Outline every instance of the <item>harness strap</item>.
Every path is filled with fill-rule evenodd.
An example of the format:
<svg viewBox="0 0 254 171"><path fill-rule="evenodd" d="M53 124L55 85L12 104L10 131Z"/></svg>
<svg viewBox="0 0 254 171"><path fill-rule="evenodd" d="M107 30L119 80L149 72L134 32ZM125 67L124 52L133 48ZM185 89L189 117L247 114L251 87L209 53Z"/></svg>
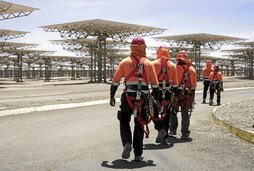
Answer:
<svg viewBox="0 0 254 171"><path fill-rule="evenodd" d="M166 88L166 81L169 80L169 77L167 73L168 70L167 65L169 61L170 60L168 60L163 63L162 59L161 61L160 59L161 67L161 71L157 76L158 80L162 75L163 80L161 81L163 82L162 85L162 103L159 104L159 105L161 108L162 114L160 118L157 118L153 117L153 120L156 121L160 121L164 119L167 115L167 108L166 106L172 101L168 100L165 100Z"/></svg>
<svg viewBox="0 0 254 171"><path fill-rule="evenodd" d="M180 85L184 85L183 86L182 90L179 96L179 99L183 96L185 92L187 87L188 87L188 91L190 94L191 95L192 95L191 88L192 87L190 81L189 82L190 78L190 75L188 71L189 69L189 64L188 66L185 70L185 67L183 65L179 65L182 66L183 70L184 70L183 77L180 83Z"/></svg>
<svg viewBox="0 0 254 171"><path fill-rule="evenodd" d="M125 83L129 78L136 75L134 75L138 70L138 81L136 97L129 96L126 90L125 96L126 94L126 98L130 107L133 111L133 114L134 116L140 124L146 136L144 137L148 138L149 136L150 131L149 130L148 125L151 121L151 119L150 117L148 121L142 119L142 106L145 100L141 99L142 83L142 79L144 78L147 83L147 79L146 74L144 68L144 61L147 59L143 57L139 60L134 57L134 58L136 61L137 65L132 71L125 79ZM132 101L136 101L134 103L134 105Z"/></svg>
<svg viewBox="0 0 254 171"><path fill-rule="evenodd" d="M162 112L161 117L157 118L156 119L153 115L152 120L156 121L160 121L164 119L167 115L167 105L169 105L171 101L170 100L166 101L167 100L162 100L162 103L159 103L160 108L161 106L161 110Z"/></svg>
<svg viewBox="0 0 254 171"><path fill-rule="evenodd" d="M157 76L158 80L160 78L162 74L164 74L163 76L163 80L165 76L166 71L167 73L167 68L166 67L168 63L169 60L168 60L163 64L162 60L160 60L161 66L161 72L159 72L159 74ZM166 73L167 79L168 77L168 76Z"/></svg>
<svg viewBox="0 0 254 171"><path fill-rule="evenodd" d="M218 91L221 89L220 86L220 82L218 82L218 86L219 85L217 89L216 83L211 83L213 86L210 87L215 90L216 95L217 95L221 92ZM214 71L213 80L211 81L219 81L217 76L217 72Z"/></svg>
<svg viewBox="0 0 254 171"><path fill-rule="evenodd" d="M146 59L147 58L143 57L139 60L135 57L132 58L135 60L136 66L129 74L125 79L125 81L123 82L125 82L133 76L135 76L135 74L138 70L139 69L138 66L139 64L143 64ZM146 70L143 70L143 74L142 74L146 82L147 82L147 77L145 71Z"/></svg>
<svg viewBox="0 0 254 171"><path fill-rule="evenodd" d="M180 102L179 101L177 105L178 107L180 106L184 107L189 104L190 104L193 97L193 94L191 90L192 84L191 86L190 79L190 75L188 71L190 66L188 65L189 66L185 69L186 68L182 65L179 66L182 66L183 70L184 70L183 77L180 83L180 85L183 85L183 87L178 99L181 99L187 89L189 93L189 94L186 99ZM187 88L188 86L188 90Z"/></svg>
<svg viewBox="0 0 254 171"><path fill-rule="evenodd" d="M129 105L132 110L134 111L134 115L136 115L136 118L137 120L140 124L145 134L145 137L148 138L149 138L149 133L150 133L148 125L151 121L153 117L150 117L148 121L143 120L141 115L142 109L142 105L144 104L144 100L140 99L141 100L136 100L136 98L128 95L127 91L125 94ZM136 101L134 103L134 105L132 101Z"/></svg>

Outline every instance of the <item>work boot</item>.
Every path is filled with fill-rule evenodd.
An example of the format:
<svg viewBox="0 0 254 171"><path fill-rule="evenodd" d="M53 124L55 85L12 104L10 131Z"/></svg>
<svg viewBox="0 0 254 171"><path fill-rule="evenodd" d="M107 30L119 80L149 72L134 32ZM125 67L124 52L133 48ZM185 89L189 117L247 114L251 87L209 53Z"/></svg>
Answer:
<svg viewBox="0 0 254 171"><path fill-rule="evenodd" d="M217 102L217 106L220 106L222 104L219 102Z"/></svg>
<svg viewBox="0 0 254 171"><path fill-rule="evenodd" d="M205 104L206 103L206 99L204 98L203 97L203 102L201 103Z"/></svg>
<svg viewBox="0 0 254 171"><path fill-rule="evenodd" d="M183 140L190 140L190 137L187 135L182 135L181 138Z"/></svg>
<svg viewBox="0 0 254 171"><path fill-rule="evenodd" d="M172 136L176 135L176 131L169 131L171 132L167 135Z"/></svg>
<svg viewBox="0 0 254 171"><path fill-rule="evenodd" d="M158 130L158 134L156 138L156 143L161 143L163 140L163 136L164 138L167 134L167 132L163 129L159 131Z"/></svg>
<svg viewBox="0 0 254 171"><path fill-rule="evenodd" d="M209 103L209 105L213 105L213 100L210 100Z"/></svg>
<svg viewBox="0 0 254 171"><path fill-rule="evenodd" d="M143 156L141 155L135 155L134 161L139 162L143 160Z"/></svg>
<svg viewBox="0 0 254 171"><path fill-rule="evenodd" d="M169 143L170 139L169 135L167 135L164 137L163 138L162 144L167 145Z"/></svg>
<svg viewBox="0 0 254 171"><path fill-rule="evenodd" d="M130 157L130 153L132 149L131 143L126 143L128 144L125 144L122 154L122 158L127 159Z"/></svg>

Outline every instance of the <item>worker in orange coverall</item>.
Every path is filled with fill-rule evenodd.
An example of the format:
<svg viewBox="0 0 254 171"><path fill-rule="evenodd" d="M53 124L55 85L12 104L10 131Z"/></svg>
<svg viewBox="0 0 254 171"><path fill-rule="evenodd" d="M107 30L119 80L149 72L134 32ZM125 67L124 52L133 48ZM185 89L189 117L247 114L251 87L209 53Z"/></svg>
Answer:
<svg viewBox="0 0 254 171"><path fill-rule="evenodd" d="M217 63L214 67L214 71L210 73L209 77L210 83L210 96L209 105L213 105L213 101L214 93L216 93L217 97L217 105L221 105L221 91L224 91L223 86L223 76L221 72L219 72L219 66Z"/></svg>
<svg viewBox="0 0 254 171"><path fill-rule="evenodd" d="M192 63L186 51L179 51L177 55L177 60L178 62L176 66L177 67L178 85L178 104L174 109L177 114L179 106L181 109L181 114L182 118L181 125L181 132L182 134L181 139L186 140L191 140L190 136L189 138L190 132L189 128L190 124L190 116L193 109L195 95L196 85L197 87L196 75L196 71L192 65ZM178 121L176 113L175 115L171 115L170 130L170 135L176 135L176 130L178 126Z"/></svg>
<svg viewBox="0 0 254 171"><path fill-rule="evenodd" d="M148 84L150 83L154 93L154 99L158 101L159 92L159 88L158 81L156 75L155 70L150 60L146 58L146 45L144 39L139 37L133 39L130 46L131 50L130 56L122 60L119 65L114 75L111 86L110 91L110 105L115 107L115 93L119 85L122 78L124 78L125 89L121 96L121 102L120 107L118 111L117 117L120 122L120 131L121 139L123 147L122 158L126 159L130 157L130 153L132 149L132 145L133 143L134 152L135 156L134 161L143 161L143 140L145 131L142 122L145 121L146 112L145 107L145 102L147 99L149 93L149 89ZM132 139L132 135L130 125L131 115L134 114L134 124L135 122L133 140Z"/></svg>
<svg viewBox="0 0 254 171"><path fill-rule="evenodd" d="M207 92L209 88L210 84L209 76L212 71L214 70L212 66L212 61L208 60L206 62L206 68L205 66L202 70L203 84L204 85L203 92L203 102L201 103L206 103Z"/></svg>
<svg viewBox="0 0 254 171"><path fill-rule="evenodd" d="M178 99L173 97L177 96L178 90L178 83L177 76L176 65L170 61L169 50L166 46L162 46L160 47L159 47L156 54L157 54L157 59L153 61L152 62L154 66L157 76L159 83L159 95L160 93L159 99L159 103L161 116L156 119L158 120L154 120L155 129L158 130L158 134L156 139L156 143L167 142L169 127L170 115L172 114L172 110L171 106L175 99Z"/></svg>

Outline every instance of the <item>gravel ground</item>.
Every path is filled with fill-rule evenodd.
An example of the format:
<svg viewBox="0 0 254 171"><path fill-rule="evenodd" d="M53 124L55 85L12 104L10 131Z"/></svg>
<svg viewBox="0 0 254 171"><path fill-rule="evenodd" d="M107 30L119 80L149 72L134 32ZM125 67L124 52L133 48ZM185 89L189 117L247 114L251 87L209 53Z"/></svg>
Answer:
<svg viewBox="0 0 254 171"><path fill-rule="evenodd" d="M54 78L49 82L45 82L41 78L40 80L32 79L25 79L24 82L19 83L15 83L12 79L6 79L0 78L0 90L1 94L0 99L0 110L21 108L41 106L55 104L59 104L76 103L96 100L109 99L109 94L110 84L97 83L95 84L88 84L89 78L83 79L70 80L70 78ZM254 87L254 81L236 77L224 77L224 88L247 87ZM120 85L116 94L116 97L119 98L123 88L123 85ZM203 83L198 81L197 91L203 90Z"/></svg>
<svg viewBox="0 0 254 171"><path fill-rule="evenodd" d="M239 128L243 130L250 131L254 132L254 106L254 98L250 99L248 99L241 101L236 102L229 104L227 104L217 109L214 115L222 121L228 123L233 126Z"/></svg>

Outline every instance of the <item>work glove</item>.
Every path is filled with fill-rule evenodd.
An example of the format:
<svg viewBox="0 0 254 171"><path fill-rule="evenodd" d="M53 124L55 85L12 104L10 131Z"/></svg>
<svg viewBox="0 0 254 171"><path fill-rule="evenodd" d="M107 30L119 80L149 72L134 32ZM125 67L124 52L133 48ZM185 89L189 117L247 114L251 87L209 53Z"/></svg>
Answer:
<svg viewBox="0 0 254 171"><path fill-rule="evenodd" d="M110 99L110 106L115 106L115 99L116 98L112 97Z"/></svg>
<svg viewBox="0 0 254 171"><path fill-rule="evenodd" d="M178 111L178 98L179 97L175 96L174 95L172 104L172 108L174 111Z"/></svg>
<svg viewBox="0 0 254 171"><path fill-rule="evenodd" d="M177 104L178 102L178 97L174 96L173 99L173 104Z"/></svg>
<svg viewBox="0 0 254 171"><path fill-rule="evenodd" d="M222 93L224 90L223 86L221 89Z"/></svg>

